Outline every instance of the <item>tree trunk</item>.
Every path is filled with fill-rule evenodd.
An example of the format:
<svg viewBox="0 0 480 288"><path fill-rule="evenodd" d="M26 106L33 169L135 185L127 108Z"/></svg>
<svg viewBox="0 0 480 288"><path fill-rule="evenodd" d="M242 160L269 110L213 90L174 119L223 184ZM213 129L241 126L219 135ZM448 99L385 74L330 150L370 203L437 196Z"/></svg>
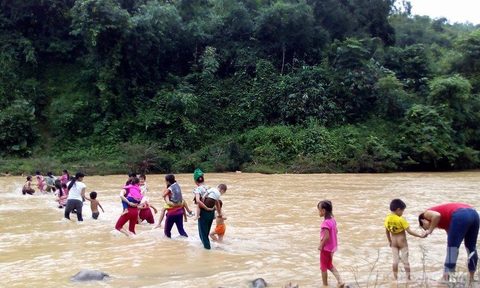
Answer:
<svg viewBox="0 0 480 288"><path fill-rule="evenodd" d="M283 75L285 61L285 57L286 49L285 44L282 44L282 62L281 71L281 75Z"/></svg>

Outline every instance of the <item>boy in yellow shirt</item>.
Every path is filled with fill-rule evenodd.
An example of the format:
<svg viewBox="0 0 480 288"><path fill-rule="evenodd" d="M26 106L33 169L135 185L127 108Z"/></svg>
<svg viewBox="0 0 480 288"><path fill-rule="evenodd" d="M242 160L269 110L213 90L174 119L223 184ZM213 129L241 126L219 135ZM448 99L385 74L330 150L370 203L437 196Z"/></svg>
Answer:
<svg viewBox="0 0 480 288"><path fill-rule="evenodd" d="M398 274L398 267L400 259L404 265L406 275L408 280L411 280L409 263L408 258L408 245L405 231L413 236L423 238L424 236L416 233L410 229L409 224L402 216L407 205L402 200L398 199L393 199L390 204L390 209L391 213L386 217L384 223L386 230L386 236L392 249L393 259L392 269L393 268L394 279L397 280Z"/></svg>

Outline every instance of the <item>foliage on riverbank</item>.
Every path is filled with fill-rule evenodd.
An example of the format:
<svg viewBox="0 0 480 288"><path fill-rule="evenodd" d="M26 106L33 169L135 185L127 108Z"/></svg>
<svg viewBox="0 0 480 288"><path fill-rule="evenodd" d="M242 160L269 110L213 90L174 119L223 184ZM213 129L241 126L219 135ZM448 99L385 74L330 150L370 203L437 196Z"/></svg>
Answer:
<svg viewBox="0 0 480 288"><path fill-rule="evenodd" d="M409 15L409 5L401 7L393 1L303 1L197 0L193 1L50 0L41 2L13 2L0 4L0 19L0 171L28 173L66 168L94 174L124 173L128 170L159 172L188 172L199 166L208 171L244 171L269 173L352 172L375 172L423 170L454 170L480 167L480 29L470 24L450 24L445 20Z"/></svg>

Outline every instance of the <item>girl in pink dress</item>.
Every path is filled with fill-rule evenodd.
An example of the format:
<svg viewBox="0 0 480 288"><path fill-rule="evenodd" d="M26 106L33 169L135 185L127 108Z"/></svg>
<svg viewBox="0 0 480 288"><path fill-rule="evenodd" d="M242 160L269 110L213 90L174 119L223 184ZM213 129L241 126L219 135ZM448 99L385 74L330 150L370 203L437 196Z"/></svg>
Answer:
<svg viewBox="0 0 480 288"><path fill-rule="evenodd" d="M323 200L318 203L317 207L319 211L319 216L324 218L324 220L321 224L320 240L320 244L318 248L320 251L320 266L322 277L323 285L328 287L328 269L332 272L338 283L337 287L344 287L345 285L342 280L338 272L333 264L333 255L336 250L338 246L337 237L337 227L336 222L333 215L333 209L331 201L327 200Z"/></svg>

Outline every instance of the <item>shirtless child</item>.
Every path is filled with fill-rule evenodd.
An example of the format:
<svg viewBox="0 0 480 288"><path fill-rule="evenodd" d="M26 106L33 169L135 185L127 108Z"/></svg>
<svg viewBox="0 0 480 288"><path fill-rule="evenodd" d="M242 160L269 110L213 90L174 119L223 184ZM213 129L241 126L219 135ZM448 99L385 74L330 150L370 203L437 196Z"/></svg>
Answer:
<svg viewBox="0 0 480 288"><path fill-rule="evenodd" d="M398 274L398 267L400 259L404 265L406 275L408 280L411 280L409 263L408 258L408 245L405 231L413 236L423 238L424 236L416 233L410 229L408 222L402 216L407 205L402 200L398 199L393 199L390 204L390 209L391 213L386 217L384 223L386 230L386 236L392 249L393 259L392 269L393 268L394 279L397 280Z"/></svg>
<svg viewBox="0 0 480 288"><path fill-rule="evenodd" d="M93 191L89 193L90 198L86 197L87 200L90 201L92 214L92 218L96 220L97 218L98 220L99 212L98 207L100 207L101 208L103 213L105 213L103 208L97 199L97 192Z"/></svg>

